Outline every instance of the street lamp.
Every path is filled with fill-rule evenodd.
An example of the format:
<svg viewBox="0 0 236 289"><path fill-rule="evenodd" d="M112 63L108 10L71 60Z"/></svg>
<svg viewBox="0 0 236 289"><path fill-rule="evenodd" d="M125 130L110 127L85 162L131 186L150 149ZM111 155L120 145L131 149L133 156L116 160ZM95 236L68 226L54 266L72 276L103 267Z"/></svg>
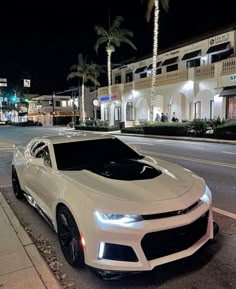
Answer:
<svg viewBox="0 0 236 289"><path fill-rule="evenodd" d="M53 119L52 124L54 125L55 124L55 120L54 116L55 114L55 110L54 103L55 93L53 93L52 96L52 111Z"/></svg>

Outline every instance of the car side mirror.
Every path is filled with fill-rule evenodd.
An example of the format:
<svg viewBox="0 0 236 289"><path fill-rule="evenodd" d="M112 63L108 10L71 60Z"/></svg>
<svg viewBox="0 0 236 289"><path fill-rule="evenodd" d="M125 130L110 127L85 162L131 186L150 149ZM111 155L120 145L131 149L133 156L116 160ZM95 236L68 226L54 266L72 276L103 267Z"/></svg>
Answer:
<svg viewBox="0 0 236 289"><path fill-rule="evenodd" d="M32 158L30 162L31 164L32 165L41 167L44 166L44 159L42 158Z"/></svg>

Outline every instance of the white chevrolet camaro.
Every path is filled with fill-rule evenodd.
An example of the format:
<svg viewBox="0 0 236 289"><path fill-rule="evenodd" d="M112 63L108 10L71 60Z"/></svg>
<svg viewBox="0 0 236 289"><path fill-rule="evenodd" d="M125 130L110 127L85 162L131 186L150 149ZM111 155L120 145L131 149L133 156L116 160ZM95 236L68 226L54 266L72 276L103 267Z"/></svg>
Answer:
<svg viewBox="0 0 236 289"><path fill-rule="evenodd" d="M218 225L213 221L212 212L212 198L211 193L204 180L189 170L172 163L139 154L139 153L116 137L92 134L83 134L79 136L66 136L45 137L32 139L26 147L18 147L14 154L12 166L12 180L14 193L17 198L26 197L30 204L34 206L55 230L58 234L61 247L66 260L73 266L81 267L87 265L104 278L114 278L124 273L138 272L151 270L156 266L192 255L208 241L212 239L218 230Z"/></svg>

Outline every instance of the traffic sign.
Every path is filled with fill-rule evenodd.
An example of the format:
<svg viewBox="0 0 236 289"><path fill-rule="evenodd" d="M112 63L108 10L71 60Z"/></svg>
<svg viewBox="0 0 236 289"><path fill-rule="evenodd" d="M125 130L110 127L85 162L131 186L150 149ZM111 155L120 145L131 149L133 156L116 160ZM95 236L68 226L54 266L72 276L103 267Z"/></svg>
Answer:
<svg viewBox="0 0 236 289"><path fill-rule="evenodd" d="M24 87L31 87L31 80L29 79L24 79Z"/></svg>

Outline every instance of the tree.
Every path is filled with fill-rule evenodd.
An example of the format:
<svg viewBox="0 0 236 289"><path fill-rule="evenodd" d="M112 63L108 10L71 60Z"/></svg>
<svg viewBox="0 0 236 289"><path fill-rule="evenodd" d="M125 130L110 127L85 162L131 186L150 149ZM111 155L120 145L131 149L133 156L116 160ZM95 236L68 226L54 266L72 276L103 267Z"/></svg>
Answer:
<svg viewBox="0 0 236 289"><path fill-rule="evenodd" d="M107 58L107 63L108 85L108 94L110 98L112 93L111 90L111 56L114 51L115 53L115 47L120 47L121 43L125 43L132 47L135 51L137 49L136 47L129 38L133 38L133 32L129 30L120 28L121 25L124 20L121 16L117 16L107 30L101 26L97 25L95 26L95 30L97 34L99 37L96 42L94 47L96 52L98 53L98 48L103 44L107 45L106 46ZM111 103L109 100L109 125L110 127L113 123L111 117Z"/></svg>
<svg viewBox="0 0 236 289"><path fill-rule="evenodd" d="M91 81L94 85L99 86L100 84L98 80L98 78L100 75L100 70L98 65L94 63L87 64L87 58L84 59L82 54L79 54L78 59L78 64L73 64L70 70L71 71L68 76L67 79L71 79L76 77L81 79L82 81L81 95L81 99L80 114L83 125L85 121L84 96L84 94L85 88L84 90L85 84L89 81Z"/></svg>
<svg viewBox="0 0 236 289"><path fill-rule="evenodd" d="M148 0L148 3L146 13L146 18L148 22L150 21L152 12L154 8L154 23L153 44L153 54L152 75L151 93L150 106L150 120L153 121L154 113L154 104L155 96L156 76L156 70L158 47L158 36L159 28L158 24L159 20L159 4L161 3L162 6L165 11L168 11L169 5L169 0Z"/></svg>

